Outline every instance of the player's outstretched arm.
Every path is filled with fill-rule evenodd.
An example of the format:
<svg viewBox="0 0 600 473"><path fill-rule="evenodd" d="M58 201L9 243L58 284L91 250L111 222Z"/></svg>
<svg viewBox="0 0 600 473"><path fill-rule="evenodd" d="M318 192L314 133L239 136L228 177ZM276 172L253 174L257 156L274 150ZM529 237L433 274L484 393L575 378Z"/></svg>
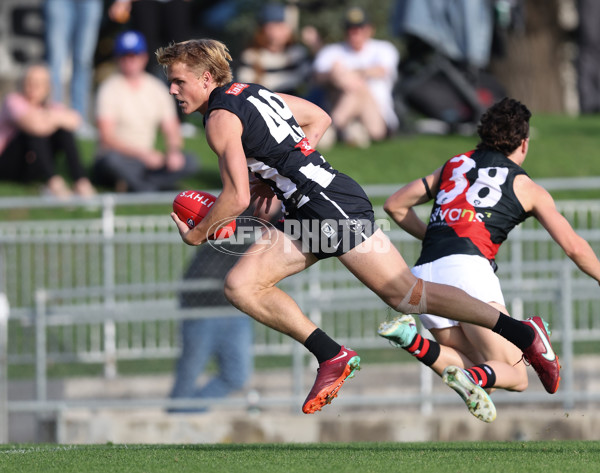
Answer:
<svg viewBox="0 0 600 473"><path fill-rule="evenodd" d="M542 187L527 177L519 176L515 183L515 191L525 210L531 212L548 232L551 236L561 247L569 258L584 272L600 283L600 263L594 251L586 240L576 233L566 218L558 211L551 195Z"/></svg>

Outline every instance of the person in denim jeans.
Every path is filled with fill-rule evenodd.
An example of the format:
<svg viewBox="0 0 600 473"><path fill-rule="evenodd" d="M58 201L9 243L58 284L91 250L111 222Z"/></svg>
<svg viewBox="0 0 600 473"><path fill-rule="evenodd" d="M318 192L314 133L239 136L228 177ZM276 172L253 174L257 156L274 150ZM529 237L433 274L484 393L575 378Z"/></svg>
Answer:
<svg viewBox="0 0 600 473"><path fill-rule="evenodd" d="M180 327L181 339L181 353L176 364L175 380L170 395L171 399L192 399L223 398L245 386L253 373L253 320L243 313L237 315L183 320ZM219 288L201 291L195 290L182 291L179 296L179 300L181 308L203 307L230 308L233 315L235 310L223 295L223 285L225 276L241 255L254 241L254 233L263 227L267 220L274 223L279 216L279 206L274 206L268 214L258 214L266 219L257 220L253 216L253 204L237 220L238 232L232 242L221 242L217 245L208 244L200 246L189 264L184 276L184 281L199 280L207 283L216 282ZM204 372L207 365L213 358L217 364L217 371L205 384L198 386L198 379ZM206 407L172 407L168 412L175 413L205 412Z"/></svg>
<svg viewBox="0 0 600 473"><path fill-rule="evenodd" d="M65 102L62 74L68 59L72 56L72 77L70 81L70 105L80 114L84 121L80 128L81 132L90 132L91 126L88 121L90 117L89 110L93 69L93 60L98 40L98 34L103 12L103 0L46 0L44 6L46 54L51 73L52 83L53 99L58 102Z"/></svg>

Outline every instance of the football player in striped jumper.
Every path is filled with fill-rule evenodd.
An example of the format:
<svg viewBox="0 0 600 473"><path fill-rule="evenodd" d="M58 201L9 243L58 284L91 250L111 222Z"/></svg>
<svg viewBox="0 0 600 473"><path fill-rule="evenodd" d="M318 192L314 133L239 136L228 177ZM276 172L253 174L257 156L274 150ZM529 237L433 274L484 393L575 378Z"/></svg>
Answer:
<svg viewBox="0 0 600 473"><path fill-rule="evenodd" d="M223 189L205 219L192 229L172 214L183 241L190 245L201 245L219 228L241 213L254 199L268 207L273 198L282 200L286 215L278 228L264 231L262 238L250 247L226 276L225 294L232 304L258 321L302 343L316 358L319 364L316 380L302 407L303 413L314 413L333 400L346 379L352 376L360 366L360 358L356 352L336 342L310 320L291 297L277 286L278 282L309 267L323 258L336 257L364 284L395 310L404 313L432 313L495 329L520 348L531 363L552 382L558 383L559 369L558 360L548 361L543 356L547 335L538 333L527 323L517 321L454 287L427 282L414 276L400 254L381 229L375 225L373 208L364 191L353 179L335 170L315 148L331 122L329 115L315 104L295 96L275 93L258 84L234 82L230 68L231 57L224 43L210 39L199 39L171 44L157 51L157 60L165 69L171 92L185 114L199 111L203 115L207 142L218 158Z"/></svg>

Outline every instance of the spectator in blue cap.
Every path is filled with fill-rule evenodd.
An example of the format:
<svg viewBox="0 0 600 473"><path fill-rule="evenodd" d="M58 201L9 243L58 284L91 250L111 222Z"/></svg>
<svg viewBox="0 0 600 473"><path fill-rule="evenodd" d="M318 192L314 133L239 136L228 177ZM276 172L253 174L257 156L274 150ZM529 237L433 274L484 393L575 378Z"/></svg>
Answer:
<svg viewBox="0 0 600 473"><path fill-rule="evenodd" d="M117 57L129 54L133 54L135 55L147 53L147 47L145 37L139 32L133 30L124 32L117 36L115 40L114 51Z"/></svg>
<svg viewBox="0 0 600 473"><path fill-rule="evenodd" d="M99 139L99 147L93 169L92 179L100 186L112 188L117 191L150 192L175 189L179 180L196 172L199 160L191 154L183 151L183 140L175 103L165 83L145 70L149 58L145 36L138 31L128 30L115 37L114 50L118 71L103 82L98 89L96 104L96 116ZM164 136L164 149L157 147L158 132Z"/></svg>

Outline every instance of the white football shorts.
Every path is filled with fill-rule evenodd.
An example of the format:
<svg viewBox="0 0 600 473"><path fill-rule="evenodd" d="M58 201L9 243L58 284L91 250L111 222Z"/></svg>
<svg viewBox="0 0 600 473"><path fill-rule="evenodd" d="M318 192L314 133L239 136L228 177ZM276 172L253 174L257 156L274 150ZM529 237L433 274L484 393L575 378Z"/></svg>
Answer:
<svg viewBox="0 0 600 473"><path fill-rule="evenodd" d="M444 257L432 262L413 267L412 272L415 276L426 281L445 284L459 288L463 290L473 297L487 303L494 302L505 305L499 279L495 274L489 261L481 256L457 254ZM429 314L422 314L418 316L426 329L441 329L456 326L460 323L454 320Z"/></svg>

